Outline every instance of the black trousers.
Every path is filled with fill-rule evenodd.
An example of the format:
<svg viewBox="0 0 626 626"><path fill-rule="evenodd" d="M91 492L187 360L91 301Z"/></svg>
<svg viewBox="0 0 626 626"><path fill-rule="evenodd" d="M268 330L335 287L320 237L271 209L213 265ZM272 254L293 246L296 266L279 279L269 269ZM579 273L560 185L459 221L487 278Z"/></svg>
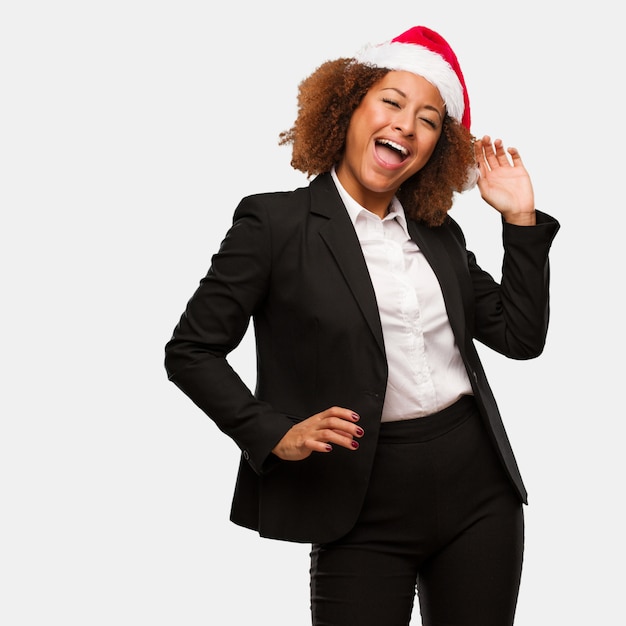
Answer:
<svg viewBox="0 0 626 626"><path fill-rule="evenodd" d="M507 477L484 428L473 398L468 396L435 415L417 419L383 424L367 498L357 524L346 536L330 544L313 544L311 554L311 610L313 626L408 626L417 590L423 626L509 626L513 623L521 574L524 538L524 527L522 505Z"/></svg>

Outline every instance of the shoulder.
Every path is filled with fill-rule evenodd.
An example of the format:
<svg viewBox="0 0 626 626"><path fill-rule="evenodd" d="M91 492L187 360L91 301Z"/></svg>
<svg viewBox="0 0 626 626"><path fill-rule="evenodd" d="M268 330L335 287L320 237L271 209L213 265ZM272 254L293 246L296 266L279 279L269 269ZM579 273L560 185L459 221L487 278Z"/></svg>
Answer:
<svg viewBox="0 0 626 626"><path fill-rule="evenodd" d="M279 225L288 228L306 220L311 213L325 213L328 203L325 196L329 193L337 194L330 174L323 174L312 180L308 185L287 191L264 192L247 196L242 199L235 211L233 219L235 223L242 219L257 219L271 225Z"/></svg>
<svg viewBox="0 0 626 626"><path fill-rule="evenodd" d="M286 191L278 191L253 194L242 198L234 213L234 221L248 217L254 217L269 221L282 219L286 216L294 213L301 213L307 209L310 203L309 200L310 194L308 186Z"/></svg>
<svg viewBox="0 0 626 626"><path fill-rule="evenodd" d="M465 245L465 237L461 227L457 221L448 215L444 223L440 228L443 232L447 232Z"/></svg>
<svg viewBox="0 0 626 626"><path fill-rule="evenodd" d="M465 236L458 222L448 215L443 223L438 226L428 226L424 224L418 223L418 226L427 237L439 240L442 244L447 245L454 244L465 249L466 241Z"/></svg>

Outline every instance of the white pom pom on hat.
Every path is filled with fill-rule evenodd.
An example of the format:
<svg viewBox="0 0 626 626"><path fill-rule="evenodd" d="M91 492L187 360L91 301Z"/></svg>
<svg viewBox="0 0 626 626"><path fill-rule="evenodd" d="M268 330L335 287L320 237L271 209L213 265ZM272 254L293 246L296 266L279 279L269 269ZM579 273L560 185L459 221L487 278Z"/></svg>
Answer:
<svg viewBox="0 0 626 626"><path fill-rule="evenodd" d="M389 41L381 44L365 46L354 58L359 63L391 70L408 71L421 76L437 87L446 105L447 113L469 130L471 121L469 100L465 83L456 55L446 40L433 30L423 26L415 26Z"/></svg>

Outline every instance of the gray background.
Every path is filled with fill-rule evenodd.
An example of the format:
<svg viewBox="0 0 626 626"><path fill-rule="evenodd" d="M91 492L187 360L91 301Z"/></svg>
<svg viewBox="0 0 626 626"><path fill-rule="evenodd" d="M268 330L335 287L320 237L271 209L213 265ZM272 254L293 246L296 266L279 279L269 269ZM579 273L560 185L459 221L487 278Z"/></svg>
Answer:
<svg viewBox="0 0 626 626"><path fill-rule="evenodd" d="M0 11L0 169L2 305L2 392L0 396L0 622L4 625L175 626L265 624L292 626L308 623L308 546L268 541L227 522L238 457L238 449L165 378L162 349L226 230L239 199L249 193L306 185L305 176L290 169L290 149L276 145L278 133L292 125L298 83L324 60L353 55L363 44L382 42L421 22L441 32L457 51L469 89L475 135L487 133L519 148L534 181L538 205L563 223L552 250L552 323L545 352L537 361L518 363L481 351L529 490L526 558L516 626L624 624L622 595L624 586L622 399L623 384L623 165L622 22L607 1L552 11L546 1L434 3L319 0L314 8L276 0L218 5L197 1L4 2ZM501 256L499 217L472 191L458 198L453 210L481 264L498 276ZM231 359L252 386L254 358L249 335Z"/></svg>

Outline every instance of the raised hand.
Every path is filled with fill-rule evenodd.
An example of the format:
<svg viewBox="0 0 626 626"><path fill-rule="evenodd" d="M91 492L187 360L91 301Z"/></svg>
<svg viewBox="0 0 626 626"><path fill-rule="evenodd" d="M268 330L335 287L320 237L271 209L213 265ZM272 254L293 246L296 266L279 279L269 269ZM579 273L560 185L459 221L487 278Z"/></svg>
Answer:
<svg viewBox="0 0 626 626"><path fill-rule="evenodd" d="M491 138L486 135L475 141L475 155L479 171L478 187L483 199L500 213L507 222L519 225L535 225L535 217L534 194L530 177L522 162L521 156L516 148L510 147L506 150L501 139L496 139L492 142Z"/></svg>

